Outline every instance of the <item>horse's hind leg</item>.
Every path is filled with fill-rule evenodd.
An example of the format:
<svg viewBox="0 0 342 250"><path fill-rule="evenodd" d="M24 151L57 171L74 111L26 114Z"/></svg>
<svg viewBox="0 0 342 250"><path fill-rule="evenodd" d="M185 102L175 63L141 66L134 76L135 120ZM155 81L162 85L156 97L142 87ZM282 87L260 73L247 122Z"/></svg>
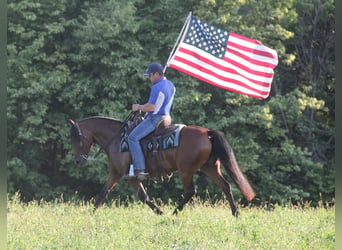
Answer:
<svg viewBox="0 0 342 250"><path fill-rule="evenodd" d="M140 200L148 205L156 214L160 215L163 213L150 199L141 182L136 180L128 180L128 181L133 188L137 190L137 196Z"/></svg>
<svg viewBox="0 0 342 250"><path fill-rule="evenodd" d="M219 168L219 162L217 162L213 165L206 165L200 169L202 170L201 171L207 175L209 177L222 189L226 196L229 202L231 209L233 215L237 217L238 215L238 211L236 207L231 188L231 184L224 178Z"/></svg>
<svg viewBox="0 0 342 250"><path fill-rule="evenodd" d="M193 174L188 174L190 173L184 174L186 173L180 173L180 174L184 189L184 193L183 197L176 208L173 213L174 215L176 214L183 209L185 205L192 197L196 192L193 181Z"/></svg>

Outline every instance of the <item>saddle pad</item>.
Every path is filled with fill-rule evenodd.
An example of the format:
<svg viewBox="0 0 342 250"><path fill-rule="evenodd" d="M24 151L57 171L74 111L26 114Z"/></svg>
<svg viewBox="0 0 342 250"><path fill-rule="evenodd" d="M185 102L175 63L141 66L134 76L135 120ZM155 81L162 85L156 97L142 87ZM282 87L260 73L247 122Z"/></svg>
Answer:
<svg viewBox="0 0 342 250"><path fill-rule="evenodd" d="M166 128L158 129L145 137L140 141L140 143L144 152L149 151L158 151L179 146L179 138L180 132L185 125L181 124L173 124ZM129 151L128 136L127 132L128 130L128 126L125 126L122 130L121 134L120 145L120 152L125 152Z"/></svg>

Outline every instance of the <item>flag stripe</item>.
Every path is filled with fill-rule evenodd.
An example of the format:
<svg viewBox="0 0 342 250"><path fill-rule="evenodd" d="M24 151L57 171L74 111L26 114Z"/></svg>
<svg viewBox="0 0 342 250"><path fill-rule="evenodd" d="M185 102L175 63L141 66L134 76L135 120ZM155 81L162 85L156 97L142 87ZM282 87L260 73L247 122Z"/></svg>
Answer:
<svg viewBox="0 0 342 250"><path fill-rule="evenodd" d="M213 81L215 79L219 82L226 83L225 86L231 86L231 88L238 86L249 90L255 92L262 93L268 90L270 86L270 84L261 85L257 85L251 81L247 79L243 79L240 75L234 74L234 72L225 74L225 77L221 74L216 73L210 66L203 63L200 65L197 63L192 62L187 60L183 58L177 58L177 61L187 66L186 68L190 70L192 69L194 71L199 70L204 73L202 74L198 73L195 75L204 75L202 76L208 75L212 76Z"/></svg>
<svg viewBox="0 0 342 250"><path fill-rule="evenodd" d="M169 66L173 68L183 72L196 78L206 82L212 85L229 90L239 93L248 95L253 97L260 98L267 98L269 94L269 91L257 92L249 90L244 88L239 85L235 85L225 82L221 82L211 78L211 75L203 75L200 70L193 69L193 68L189 69L187 65L178 61L173 64Z"/></svg>
<svg viewBox="0 0 342 250"><path fill-rule="evenodd" d="M248 67L253 68L256 66L260 66L264 67L263 71L264 70L271 72L273 72L274 64L272 60L268 58L261 58L260 56L256 56L249 53L247 53L244 51L239 50L235 49L230 46L228 46L227 49L228 52L232 54L230 56L226 55L226 59L227 57L229 58L232 56L234 56L234 60L238 60L239 61L242 59L245 61L241 62L243 64L248 63Z"/></svg>
<svg viewBox="0 0 342 250"><path fill-rule="evenodd" d="M226 72L226 74L223 74L213 66L209 64L207 64L202 61L187 60L187 59L179 57L180 58L176 58L176 60L184 64L188 64L189 65L189 69L191 68L195 69L199 69L207 74L211 74L212 75L216 78L222 81L224 80L228 82L231 81L235 84L242 84L240 85L255 91L259 91L270 87L270 83L259 84L259 85L252 81L246 78L244 78L240 75L233 72Z"/></svg>
<svg viewBox="0 0 342 250"><path fill-rule="evenodd" d="M240 72L243 73L247 72L249 73L266 77L273 77L274 72L273 69L268 67L264 65L266 63L261 63L259 62L244 56L237 52L229 50L228 49L225 56L223 59L224 61L233 65L240 69L244 70L246 72Z"/></svg>
<svg viewBox="0 0 342 250"><path fill-rule="evenodd" d="M183 57L179 57L174 59L178 61L189 65L189 68L198 69L208 74L210 74L222 81L232 82L232 83L236 84L240 83L241 85L257 91L261 90L261 89L270 87L270 83L264 83L262 82L258 83L257 84L255 80L246 78L238 74L233 70L226 71L223 75L222 71L215 68L215 66L206 63L202 60L189 60L190 57L186 57L189 58Z"/></svg>
<svg viewBox="0 0 342 250"><path fill-rule="evenodd" d="M225 72L229 72L234 71L234 73L238 73L242 76L255 81L256 84L262 84L265 82L271 82L273 77L273 70L270 72L264 72L265 69L269 70L268 68L258 67L259 70L255 70L243 65L249 63L244 61L240 62L237 60L233 60L228 57L224 58L223 61L219 60L212 56L207 55L200 50L195 48L193 49L189 48L189 45L184 44L179 50L178 56L180 57L174 59L177 60L180 58L185 58L190 61L202 61L206 64L211 65L217 69L223 71L219 74L225 74Z"/></svg>
<svg viewBox="0 0 342 250"><path fill-rule="evenodd" d="M254 39L247 38L232 32L231 31L229 40L228 45L231 45L232 47L239 48L243 51L248 51L252 53L253 54L259 55L273 59L275 67L277 64L277 52L261 44L258 40Z"/></svg>

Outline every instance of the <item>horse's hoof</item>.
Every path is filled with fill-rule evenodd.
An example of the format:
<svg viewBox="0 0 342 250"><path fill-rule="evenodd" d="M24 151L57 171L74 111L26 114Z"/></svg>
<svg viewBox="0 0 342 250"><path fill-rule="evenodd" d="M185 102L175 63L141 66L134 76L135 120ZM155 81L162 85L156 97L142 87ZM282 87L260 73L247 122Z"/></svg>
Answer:
<svg viewBox="0 0 342 250"><path fill-rule="evenodd" d="M182 210L183 209L177 208L176 208L173 213L173 215L178 215L178 212Z"/></svg>
<svg viewBox="0 0 342 250"><path fill-rule="evenodd" d="M236 211L232 213L234 217L238 218L239 214L240 214L238 210L236 210Z"/></svg>
<svg viewBox="0 0 342 250"><path fill-rule="evenodd" d="M155 213L158 215L162 215L164 213L162 211L158 209L157 211L156 209Z"/></svg>

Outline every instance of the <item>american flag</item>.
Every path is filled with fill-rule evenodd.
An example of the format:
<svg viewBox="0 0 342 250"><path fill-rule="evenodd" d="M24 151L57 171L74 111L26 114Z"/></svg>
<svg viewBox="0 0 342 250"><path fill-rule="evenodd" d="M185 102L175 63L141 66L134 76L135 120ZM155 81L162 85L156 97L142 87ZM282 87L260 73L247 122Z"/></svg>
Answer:
<svg viewBox="0 0 342 250"><path fill-rule="evenodd" d="M257 40L248 38L213 26L191 15L182 39L173 55L166 65L183 72L208 83L218 87L255 97L264 99L269 96L272 81L274 74L273 70L278 64L277 52L265 46Z"/></svg>

